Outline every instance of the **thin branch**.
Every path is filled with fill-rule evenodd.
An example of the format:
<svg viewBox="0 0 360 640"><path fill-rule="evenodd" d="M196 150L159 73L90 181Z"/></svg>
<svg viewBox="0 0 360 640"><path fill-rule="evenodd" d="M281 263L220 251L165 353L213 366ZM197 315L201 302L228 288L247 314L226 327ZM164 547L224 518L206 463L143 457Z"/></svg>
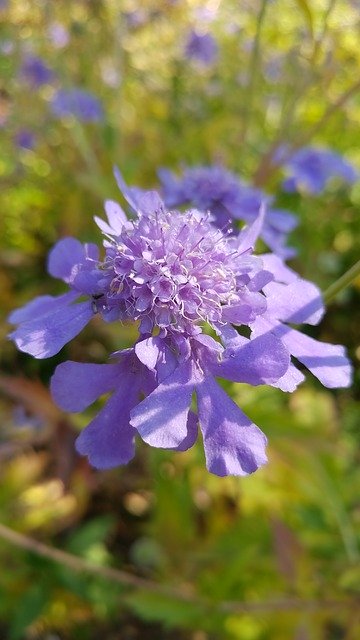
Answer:
<svg viewBox="0 0 360 640"><path fill-rule="evenodd" d="M187 593L180 589L174 589L167 585L163 585L150 580L142 578L127 572L117 569L96 564L64 551L47 545L28 536L15 531L0 522L0 538L21 549L29 551L41 557L46 558L64 566L76 572L82 572L91 574L125 586L143 589L162 595L173 596L181 600L192 602L193 598L191 594Z"/></svg>
<svg viewBox="0 0 360 640"><path fill-rule="evenodd" d="M221 613L272 613L280 611L286 611L313 612L321 610L348 609L352 610L359 606L359 601L354 598L341 600L306 600L294 598L287 598L270 601L248 602L227 601L216 604L202 599L190 591L155 582L151 580L139 577L121 570L94 564L62 550L49 546L26 535L16 532L0 522L0 538L17 547L31 552L60 564L76 572L88 573L131 588L142 589L164 596L172 597L210 611L216 610Z"/></svg>

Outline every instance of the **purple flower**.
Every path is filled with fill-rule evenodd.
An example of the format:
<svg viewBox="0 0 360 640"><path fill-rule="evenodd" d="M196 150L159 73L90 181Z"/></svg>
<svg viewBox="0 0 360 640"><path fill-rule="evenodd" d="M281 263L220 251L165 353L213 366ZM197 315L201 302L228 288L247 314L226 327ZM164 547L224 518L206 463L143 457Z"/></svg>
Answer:
<svg viewBox="0 0 360 640"><path fill-rule="evenodd" d="M54 115L60 118L72 116L83 122L101 122L104 118L104 114L102 106L98 98L89 92L78 88L66 90L64 89L58 91L55 95L52 101L51 106Z"/></svg>
<svg viewBox="0 0 360 640"><path fill-rule="evenodd" d="M36 139L34 133L29 130L25 129L20 129L16 134L14 139L17 147L25 149L30 150L34 148Z"/></svg>
<svg viewBox="0 0 360 640"><path fill-rule="evenodd" d="M192 209L183 213L167 210L156 192L146 192L126 187L120 173L115 173L119 186L137 217L130 223L119 205L111 200L104 203L108 222L94 218L104 235L104 257L101 261L95 245L83 245L71 238L60 241L50 253L48 269L51 274L64 280L71 290L59 297L42 296L12 314L10 321L21 324L10 336L21 350L40 358L55 354L97 313L106 321L138 322L139 337L133 347L113 354L110 364L88 364L69 361L58 366L51 382L53 398L66 411L82 411L105 393L112 394L98 414L79 436L76 447L95 467L103 469L126 463L133 457L136 435L152 446L183 451L191 447L196 440L199 426L202 433L207 469L217 475L244 475L254 471L266 462L266 437L225 393L216 378L255 385L268 384L292 391L303 376L289 361L292 353L329 386L346 386L349 382L349 366L341 347L315 342L313 357L301 350L307 339L285 326L284 322L317 322L323 313L321 299L315 286L299 278L271 253L262 260L254 255L252 249L263 223L264 212L237 236L227 234L212 225L209 214ZM247 326L252 333L251 340L238 334L235 326ZM213 337L203 331L204 324L213 331ZM89 300L77 301L84 294ZM196 410L191 408L195 396Z"/></svg>
<svg viewBox="0 0 360 640"><path fill-rule="evenodd" d="M185 53L188 58L201 63L206 66L212 65L216 60L218 56L218 46L216 41L210 33L199 33L193 30L189 34L185 48Z"/></svg>
<svg viewBox="0 0 360 640"><path fill-rule="evenodd" d="M220 166L212 166L208 167L197 167L185 169L182 177L178 178L171 172L162 168L159 173L165 204L170 207L188 204L204 211L210 211L217 226L224 227L234 220L238 220L248 223L254 221L258 215L262 205L266 205L266 214L261 233L261 237L274 252L286 259L292 257L295 253L293 249L286 246L287 236L297 224L296 216L290 212L270 207L273 199L266 195L260 190L245 184L234 174Z"/></svg>
<svg viewBox="0 0 360 640"><path fill-rule="evenodd" d="M312 147L304 147L289 157L289 158L283 162L288 176L283 183L283 189L288 192L294 192L303 189L311 194L319 194L326 188L328 181L334 178L339 178L344 181L351 184L357 180L358 174L354 167L339 154L333 151Z"/></svg>
<svg viewBox="0 0 360 640"><path fill-rule="evenodd" d="M58 49L65 47L69 42L70 38L69 33L65 26L59 22L53 22L48 29L48 36L53 46Z"/></svg>
<svg viewBox="0 0 360 640"><path fill-rule="evenodd" d="M30 85L34 88L37 88L50 83L54 80L55 76L54 72L46 65L40 57L28 54L24 58L20 71L21 77Z"/></svg>

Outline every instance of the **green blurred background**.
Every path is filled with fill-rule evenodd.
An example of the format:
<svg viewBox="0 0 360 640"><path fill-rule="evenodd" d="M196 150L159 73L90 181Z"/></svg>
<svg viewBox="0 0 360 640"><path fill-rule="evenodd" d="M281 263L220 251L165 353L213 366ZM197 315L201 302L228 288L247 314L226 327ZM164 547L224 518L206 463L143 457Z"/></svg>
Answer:
<svg viewBox="0 0 360 640"><path fill-rule="evenodd" d="M66 0L0 1L0 176L2 199L0 218L1 355L0 394L0 522L31 538L60 549L102 568L88 573L70 568L68 560L54 561L0 536L0 638L6 640L180 639L198 640L357 640L360 636L360 568L359 373L352 390L329 392L311 377L291 396L274 389L227 385L234 398L269 437L269 465L245 479L215 477L206 472L201 445L178 455L139 444L135 460L125 468L97 473L73 452L76 433L89 421L96 408L82 415L64 416L51 402L47 384L56 364L66 359L104 362L109 352L132 343L135 330L95 322L53 359L38 362L21 353L7 340L7 313L39 294L58 294L64 289L46 274L46 256L54 241L69 234L87 242L98 238L92 216L101 213L103 198L119 198L111 170L117 163L129 183L153 188L159 166L177 169L182 165L220 163L277 196L276 203L297 213L301 224L291 238L299 253L292 267L325 289L358 259L360 242L360 183L347 187L332 183L322 196L282 193L280 176L269 164L269 153L279 144L319 144L333 148L360 168L360 2L345 0L162 0ZM360 361L360 280L331 303L325 319L312 336L346 345L355 365ZM83 124L74 118L54 118L49 105L57 87L79 86L97 95L105 111L104 122ZM183 53L190 29L212 34L219 48L218 58L210 65L198 64ZM39 55L56 76L36 90L19 73L25 55ZM124 585L100 570L113 567L146 580ZM21 130L33 133L33 148L21 148L16 141Z"/></svg>

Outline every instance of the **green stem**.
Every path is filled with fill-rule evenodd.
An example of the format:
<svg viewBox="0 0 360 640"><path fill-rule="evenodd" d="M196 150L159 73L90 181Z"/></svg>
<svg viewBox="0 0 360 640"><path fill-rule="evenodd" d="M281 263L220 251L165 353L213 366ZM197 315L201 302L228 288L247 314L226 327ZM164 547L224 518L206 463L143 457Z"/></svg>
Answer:
<svg viewBox="0 0 360 640"><path fill-rule="evenodd" d="M249 128L249 121L252 111L252 103L257 77L260 48L260 44L261 32L267 6L268 0L262 0L262 2L257 20L255 37L247 76L247 84L245 92L246 98L246 103L245 112L243 116L243 128L241 138L241 143L244 144Z"/></svg>
<svg viewBox="0 0 360 640"><path fill-rule="evenodd" d="M343 290L351 284L356 278L360 276L360 259L344 274L337 280L327 288L323 295L324 301L326 303L328 303L334 298Z"/></svg>

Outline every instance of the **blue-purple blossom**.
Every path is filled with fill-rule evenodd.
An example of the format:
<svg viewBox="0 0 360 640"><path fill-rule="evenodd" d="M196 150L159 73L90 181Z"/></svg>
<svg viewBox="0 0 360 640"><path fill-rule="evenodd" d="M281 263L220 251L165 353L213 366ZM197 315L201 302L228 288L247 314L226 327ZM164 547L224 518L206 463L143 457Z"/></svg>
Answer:
<svg viewBox="0 0 360 640"><path fill-rule="evenodd" d="M15 135L14 140L17 147L29 150L33 149L35 145L36 138L33 132L27 129L20 129Z"/></svg>
<svg viewBox="0 0 360 640"><path fill-rule="evenodd" d="M48 36L53 46L58 49L65 47L69 43L70 39L69 31L67 29L62 23L58 22L54 22L48 26Z"/></svg>
<svg viewBox="0 0 360 640"><path fill-rule="evenodd" d="M286 245L288 234L295 228L298 223L296 216L288 211L276 208L272 206L273 199L258 189L244 183L233 173L220 166L186 168L181 177L176 177L170 170L162 169L158 172L161 184L164 201L169 208L186 204L211 213L215 224L221 228L238 221L250 223L256 219L263 204L266 208L266 213L260 236L271 250L285 259L293 257L296 251Z"/></svg>
<svg viewBox="0 0 360 640"><path fill-rule="evenodd" d="M207 469L217 475L247 475L266 463L266 437L228 396L215 379L220 378L253 385L270 384L291 392L304 377L289 360L292 353L328 386L345 386L349 384L350 367L341 347L312 341L313 357L309 351L308 338L286 326L285 322L318 322L322 313L322 301L318 289L288 269L278 257L270 254L261 259L253 254L253 247L263 223L264 212L237 236L226 233L212 224L209 214L192 209L183 213L167 210L157 193L127 188L120 174L116 173L118 184L137 217L130 222L117 202L105 202L107 221L94 218L104 235L105 256L101 259L95 245L83 245L73 238L61 239L50 253L48 267L50 273L68 284L71 291L58 297L42 296L12 314L9 320L20 325L10 336L21 350L40 358L55 354L97 313L107 322L138 322L139 337L133 347L114 353L110 364L91 364L68 361L58 366L51 382L53 398L66 411L82 411L105 393L112 395L94 419L82 432L77 441L78 452L88 456L92 465L101 469L127 463L135 453L135 437L139 436L151 446L182 451L191 447L197 439L198 425L202 433ZM251 340L237 333L236 326L249 327Z"/></svg>
<svg viewBox="0 0 360 640"><path fill-rule="evenodd" d="M352 165L339 154L331 150L307 146L309 147L304 147L292 154L286 160L287 152L286 148L279 150L278 156L281 163L281 156L285 154L284 166L287 176L283 183L283 189L288 192L292 192L304 190L309 193L314 195L322 193L331 179L336 178L350 184L356 181L358 177L358 173Z"/></svg>
<svg viewBox="0 0 360 640"><path fill-rule="evenodd" d="M55 75L52 69L46 65L40 57L30 54L25 55L21 66L20 73L21 77L30 85L34 88L38 88L44 85L51 83L54 79Z"/></svg>
<svg viewBox="0 0 360 640"><path fill-rule="evenodd" d="M210 66L217 60L218 54L218 46L216 41L210 33L199 33L193 29L189 34L185 47L185 53L188 58L196 61L206 66Z"/></svg>
<svg viewBox="0 0 360 640"><path fill-rule="evenodd" d="M104 114L102 106L97 97L91 93L82 89L76 88L71 89L60 89L55 95L51 103L51 108L55 116L61 118L65 118L71 116L83 122L101 122L104 118Z"/></svg>

